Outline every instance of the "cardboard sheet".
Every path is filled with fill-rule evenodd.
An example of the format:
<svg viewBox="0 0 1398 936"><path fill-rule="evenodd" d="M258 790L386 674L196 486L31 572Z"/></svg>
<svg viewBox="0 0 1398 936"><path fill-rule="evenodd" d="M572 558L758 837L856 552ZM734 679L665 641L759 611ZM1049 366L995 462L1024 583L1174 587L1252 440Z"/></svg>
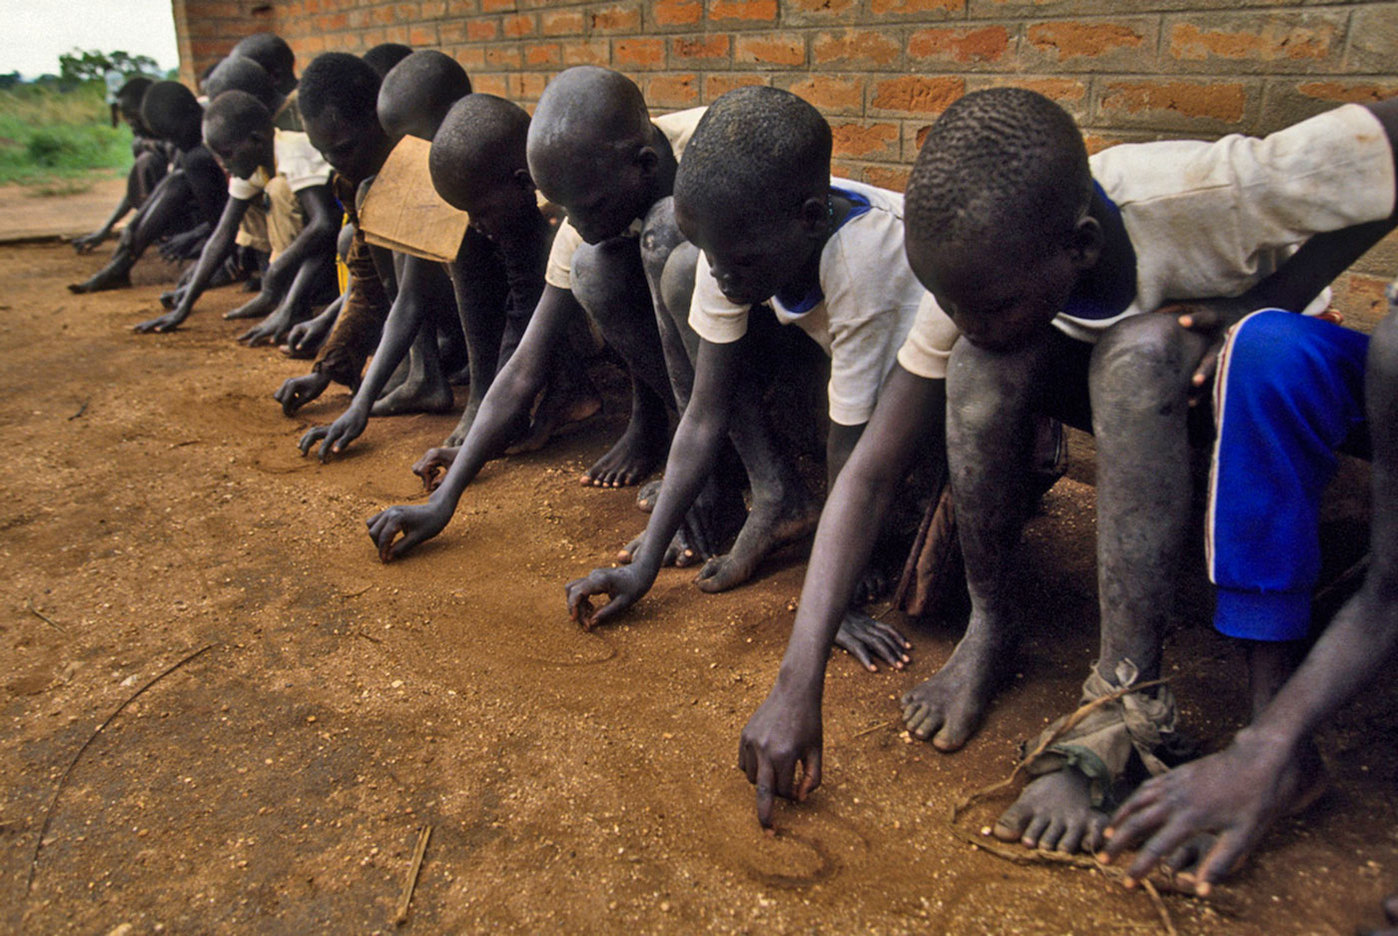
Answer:
<svg viewBox="0 0 1398 936"><path fill-rule="evenodd" d="M393 150L369 189L359 213L364 234L368 243L428 260L447 262L455 259L469 223L468 214L451 206L438 196L432 184L428 165L429 141L406 135Z"/></svg>

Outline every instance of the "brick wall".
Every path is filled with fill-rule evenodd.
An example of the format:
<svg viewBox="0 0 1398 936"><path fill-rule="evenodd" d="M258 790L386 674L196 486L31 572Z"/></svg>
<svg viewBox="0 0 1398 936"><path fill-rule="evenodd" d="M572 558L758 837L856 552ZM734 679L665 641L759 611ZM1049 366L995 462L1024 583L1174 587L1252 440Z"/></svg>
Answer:
<svg viewBox="0 0 1398 936"><path fill-rule="evenodd" d="M302 66L323 50L359 52L386 40L442 49L459 59L477 88L530 105L557 71L575 64L607 65L633 76L656 111L707 103L733 86L761 83L787 88L815 103L830 118L838 173L900 190L926 128L948 103L967 91L1008 83L1028 86L1055 98L1076 117L1093 150L1116 142L1174 137L1214 137L1227 132L1265 133L1346 101L1371 101L1398 95L1398 3L1268 2L1264 0L852 0L416 0L408 3L363 0L172 0L186 81L222 55L240 35L266 28L289 40ZM1370 320L1382 310L1382 277L1398 274L1398 239L1367 256L1340 290L1346 313Z"/></svg>

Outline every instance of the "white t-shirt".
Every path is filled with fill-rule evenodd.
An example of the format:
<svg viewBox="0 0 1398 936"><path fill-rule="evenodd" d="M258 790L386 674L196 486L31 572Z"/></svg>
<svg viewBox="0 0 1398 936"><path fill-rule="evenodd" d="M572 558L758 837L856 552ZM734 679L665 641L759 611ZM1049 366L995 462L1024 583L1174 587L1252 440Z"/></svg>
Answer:
<svg viewBox="0 0 1398 936"><path fill-rule="evenodd" d="M562 289L571 289L571 261L573 253L584 242L572 224L565 220L559 227L552 245L546 269L545 282ZM703 106L689 109L653 118L652 123L665 134L677 163L707 107ZM637 218L627 233L634 235L639 234L643 219Z"/></svg>
<svg viewBox="0 0 1398 936"><path fill-rule="evenodd" d="M293 192L329 182L332 169L322 155L310 142L307 133L274 128L274 173L285 177L289 188ZM252 199L263 191L272 179L266 168L261 168L250 178L245 180L230 175L228 192L231 197L246 201Z"/></svg>
<svg viewBox="0 0 1398 936"><path fill-rule="evenodd" d="M1118 145L1090 157L1091 175L1118 209L1136 254L1137 294L1126 311L1100 316L1064 313L1053 324L1071 338L1094 343L1102 331L1126 317L1151 312L1172 301L1240 295L1273 272L1312 235L1386 218L1394 211L1395 187L1393 154L1383 127L1368 108L1348 104L1262 138L1232 134L1215 142L1175 141ZM930 296L897 360L906 370L927 378L946 377L946 360L957 331ZM1328 299L1323 295L1306 311L1320 311Z"/></svg>
<svg viewBox="0 0 1398 936"><path fill-rule="evenodd" d="M776 296L769 301L780 324L794 324L806 332L831 356L831 376L828 387L829 416L837 424L849 426L865 423L872 413L883 380L891 369L898 351L910 329L925 292L907 264L904 253L903 195L845 179L834 179L831 186L868 202L867 211L852 213L825 243L819 262L820 299L805 312L788 308ZM746 335L750 306L737 305L725 299L702 253L697 266L689 322L699 337L714 343L730 343Z"/></svg>

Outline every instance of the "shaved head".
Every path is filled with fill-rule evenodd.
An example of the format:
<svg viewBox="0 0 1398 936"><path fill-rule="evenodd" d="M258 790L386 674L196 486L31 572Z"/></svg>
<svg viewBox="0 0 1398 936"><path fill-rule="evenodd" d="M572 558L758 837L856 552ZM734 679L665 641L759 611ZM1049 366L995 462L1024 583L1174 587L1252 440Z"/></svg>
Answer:
<svg viewBox="0 0 1398 936"><path fill-rule="evenodd" d="M554 79L542 94L528 133L527 160L534 183L551 200L565 207L570 222L586 242L594 244L622 233L634 220L642 217L656 201L670 194L676 160L665 136L651 123L643 96L632 81L619 73L594 66L569 68Z"/></svg>
<svg viewBox="0 0 1398 936"><path fill-rule="evenodd" d="M384 76L377 98L377 113L381 124L390 137L397 140L408 134L430 141L452 105L471 92L471 83L464 69L450 56L435 50L424 50L409 54Z"/></svg>
<svg viewBox="0 0 1398 936"><path fill-rule="evenodd" d="M227 91L236 90L251 94L270 110L274 108L279 97L271 78L263 68L251 58L236 55L223 59L207 77L204 85L207 96L212 99Z"/></svg>
<svg viewBox="0 0 1398 936"><path fill-rule="evenodd" d="M530 121L528 114L516 104L489 94L469 94L452 106L432 140L429 163L433 185L444 200L460 209L470 211L481 192L495 186L511 184L520 170L527 170L526 144Z"/></svg>
<svg viewBox="0 0 1398 936"><path fill-rule="evenodd" d="M261 65L270 77L279 93L286 94L296 87L295 71L295 54L285 40L273 33L261 32L248 36L236 44L230 55L248 57Z"/></svg>

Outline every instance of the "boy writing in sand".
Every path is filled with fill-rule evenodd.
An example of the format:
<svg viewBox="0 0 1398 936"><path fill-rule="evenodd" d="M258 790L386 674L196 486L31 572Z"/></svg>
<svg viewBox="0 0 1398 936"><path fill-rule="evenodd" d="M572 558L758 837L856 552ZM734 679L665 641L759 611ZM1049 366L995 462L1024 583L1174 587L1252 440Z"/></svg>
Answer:
<svg viewBox="0 0 1398 936"><path fill-rule="evenodd" d="M318 441L321 461L340 451L363 432L369 416L421 411L442 412L450 408L454 398L438 356L437 337L440 316L444 327L459 328L449 266L404 253L394 255L395 266L401 270L397 290L370 365L348 410L331 425L313 427L300 440L303 455ZM459 64L443 53L426 49L407 56L386 75L379 90L376 109L381 126L394 144L407 135L430 140L454 103L471 92L469 79ZM412 354L405 380L381 399L380 394L405 356ZM470 263L470 246L462 244L466 264ZM489 291L487 286L472 283L466 287ZM480 381L488 385L490 375L481 374ZM485 357L484 349L472 358Z"/></svg>
<svg viewBox="0 0 1398 936"><path fill-rule="evenodd" d="M981 722L1017 633L1007 570L1027 510L1032 417L1042 411L1095 432L1098 450L1098 572L1102 646L1084 690L1084 702L1127 690L1062 738L1036 766L1037 776L994 826L997 836L1064 851L1099 847L1105 817L1099 810L1128 768L1163 772L1176 725L1173 699L1164 688L1132 689L1155 678L1189 518L1188 429L1207 435L1208 408L1188 406L1193 374L1219 335L1181 330L1170 316L1146 315L1168 300L1241 295L1241 306L1269 305L1268 278L1308 237L1383 218L1392 205L1376 206L1367 179L1391 170L1388 145L1369 111L1345 108L1268 138L1120 146L1088 159L1078 129L1057 104L1022 89L995 89L958 100L933 126L909 183L907 248L910 265L937 299L921 311L872 421L822 519L791 644L776 686L742 733L742 759L758 790L759 818L770 823L772 795L801 797L819 783L821 651L829 646L832 611L852 587L849 569L866 554L870 516L877 517L918 433L941 424L940 376L946 375L946 429L952 488L973 608L966 634L943 669L902 699L909 731L948 752L962 746ZM1300 309L1310 296L1285 297Z"/></svg>
<svg viewBox="0 0 1398 936"><path fill-rule="evenodd" d="M427 504L391 507L369 519L370 531L384 562L395 558L444 529L466 487L488 460L499 456L527 425L530 408L551 377L552 364L584 309L626 363L633 386L631 421L623 438L589 470L584 482L607 486L636 483L652 470L665 449L672 396L635 230L656 203L670 194L679 151L698 117L689 111L652 123L636 85L618 73L584 66L564 71L546 88L527 130L527 167L505 162L489 173L493 188L480 191L463 176L448 180L434 154L434 182L450 202L456 189L483 199L472 215L502 216L484 200L491 192L513 210L522 210L524 197L537 182L546 196L565 207L570 218L553 240L542 292L518 347L489 390L459 451L432 451L418 467L427 477L448 461L449 469ZM489 151L497 158L518 159L517 145ZM589 394L582 401L593 409Z"/></svg>
<svg viewBox="0 0 1398 936"><path fill-rule="evenodd" d="M743 375L773 366L754 351L748 332L750 319L771 313L759 304L770 302L779 322L799 326L831 355L827 473L836 478L873 408L880 386L912 322L924 291L901 261L903 237L902 200L897 194L855 182L830 182L831 132L817 110L791 93L764 86L729 91L714 103L699 124L675 179L674 215L680 230L700 250L688 320L698 338L693 390L671 447L664 483L636 558L624 568L599 569L567 586L569 608L574 617L590 625L608 620L637 601L653 584L666 548L716 460L732 425ZM809 515L784 516L761 497L762 486L754 481L754 507L730 555L758 557L810 530ZM848 618L834 639L872 669L869 651L891 665L901 666L907 644L890 628L862 616ZM603 592L612 598L593 613L587 599Z"/></svg>
<svg viewBox="0 0 1398 936"><path fill-rule="evenodd" d="M205 140L229 173L227 205L201 255L187 287L170 313L136 325L137 332L162 332L176 329L188 316L212 276L232 251L237 231L250 206L262 196L273 176L281 176L307 219L298 232L289 218L290 206L279 200L273 201L268 233L278 231L271 264L263 276L261 292L255 299L224 317L239 318L266 315L266 319L239 337L251 343L277 339L304 316L314 290L320 287L330 268L339 222L329 184L330 168L303 133L278 129L268 108L250 93L231 89L210 102L203 121Z"/></svg>

